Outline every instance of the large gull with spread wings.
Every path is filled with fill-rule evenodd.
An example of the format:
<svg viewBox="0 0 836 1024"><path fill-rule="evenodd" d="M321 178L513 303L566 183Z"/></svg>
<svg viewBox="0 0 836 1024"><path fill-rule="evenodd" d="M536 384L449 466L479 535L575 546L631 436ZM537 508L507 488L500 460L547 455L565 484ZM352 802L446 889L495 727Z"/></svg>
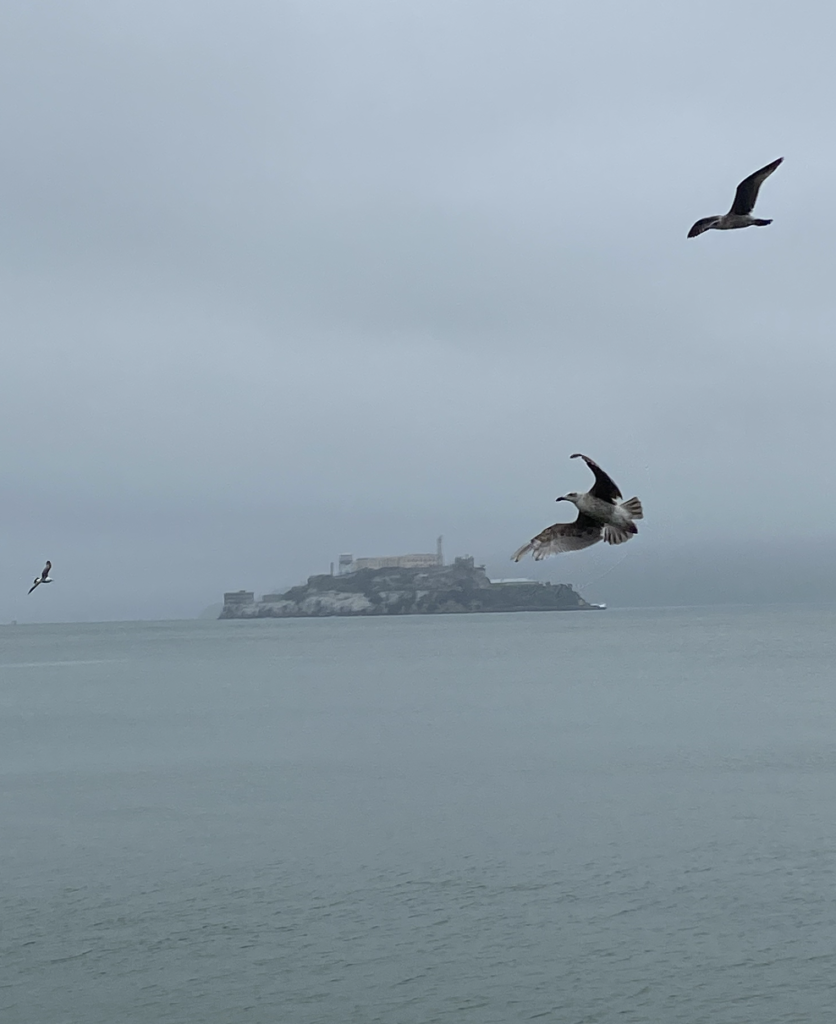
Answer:
<svg viewBox="0 0 836 1024"><path fill-rule="evenodd" d="M594 475L596 481L587 493L571 492L555 500L572 502L579 509L575 522L553 524L516 551L512 557L515 562L530 552L537 561L551 554L580 550L603 540L610 544L624 543L638 532L633 520L644 518L641 503L636 496L619 504L622 494L612 479L590 457L577 453L570 457L583 459Z"/></svg>

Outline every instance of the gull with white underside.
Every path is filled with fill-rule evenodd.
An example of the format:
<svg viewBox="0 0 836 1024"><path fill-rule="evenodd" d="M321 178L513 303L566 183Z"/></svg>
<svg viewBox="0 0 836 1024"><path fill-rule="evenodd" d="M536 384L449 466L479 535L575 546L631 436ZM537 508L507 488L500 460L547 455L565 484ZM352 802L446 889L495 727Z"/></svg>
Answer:
<svg viewBox="0 0 836 1024"><path fill-rule="evenodd" d="M48 576L52 565L51 561L47 560L45 567L40 576L35 578L32 586L28 592L30 594L41 584L50 583L54 581Z"/></svg>
<svg viewBox="0 0 836 1024"><path fill-rule="evenodd" d="M766 178L774 172L783 161L783 157L777 159L745 178L737 187L734 200L730 210L725 214L702 218L693 224L688 233L689 238L697 236L710 229L727 230L742 228L750 226L766 226L772 223L771 219L756 218L751 215L758 197L759 189Z"/></svg>
<svg viewBox="0 0 836 1024"><path fill-rule="evenodd" d="M610 544L623 544L638 532L634 520L643 518L642 504L636 496L619 504L622 494L614 481L590 457L577 453L570 457L583 459L595 476L595 482L587 493L570 492L555 500L572 502L579 511L575 522L553 524L516 551L512 557L516 562L530 552L537 561L551 554L581 550L603 540Z"/></svg>

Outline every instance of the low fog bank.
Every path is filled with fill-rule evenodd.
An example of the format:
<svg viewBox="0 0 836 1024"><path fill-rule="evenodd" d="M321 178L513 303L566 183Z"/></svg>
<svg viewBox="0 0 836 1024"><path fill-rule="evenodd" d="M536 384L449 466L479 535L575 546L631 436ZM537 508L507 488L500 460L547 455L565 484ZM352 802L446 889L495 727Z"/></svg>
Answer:
<svg viewBox="0 0 836 1024"><path fill-rule="evenodd" d="M745 546L729 545L661 547L642 547L589 550L586 563L581 559L584 553L549 562L521 564L510 569L498 560L489 565L491 575L519 575L556 582L572 582L587 600L605 603L611 607L673 606L736 603L800 603L836 601L836 542L828 540L822 543L805 545L804 550L759 541Z"/></svg>
<svg viewBox="0 0 836 1024"><path fill-rule="evenodd" d="M137 522L112 536L102 522L87 522L86 532L66 524L43 544L36 522L22 545L7 545L0 555L4 564L4 587L0 588L0 622L74 622L193 618L222 601L224 592L246 588L257 595L284 590L328 569L342 551L361 556L435 551L435 537L427 518L409 525L395 517L370 522L367 517L312 512L303 532L278 515L269 522L256 513L204 520L201 509L182 510L175 523L154 523L148 508L136 508ZM572 584L586 599L613 607L669 606L732 603L781 603L836 602L836 539L780 545L762 539L732 543L677 543L675 538L651 536L649 525L636 539L616 548L599 544L587 550L535 562L529 558L516 565L509 554L525 535L518 525L479 528L462 517L456 524L447 523L444 538L445 561L469 553L494 579L521 578ZM46 558L52 558L54 583L27 595L27 589Z"/></svg>
<svg viewBox="0 0 836 1024"><path fill-rule="evenodd" d="M484 559L475 551L476 564L484 564L491 579L527 578L543 582L570 583L588 600L614 607L640 607L730 604L787 604L836 602L836 541L829 539L800 552L791 546L778 547L774 543L756 542L743 547L730 544L707 547L698 545L648 547L635 544L613 548L603 546L537 563L530 559L514 564L504 553ZM312 567L311 575L329 569Z"/></svg>

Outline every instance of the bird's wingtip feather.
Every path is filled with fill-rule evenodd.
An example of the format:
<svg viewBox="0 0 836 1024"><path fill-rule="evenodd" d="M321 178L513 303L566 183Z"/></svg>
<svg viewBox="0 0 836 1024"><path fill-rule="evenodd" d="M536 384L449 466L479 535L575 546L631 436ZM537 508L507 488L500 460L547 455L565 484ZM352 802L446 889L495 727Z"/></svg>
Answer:
<svg viewBox="0 0 836 1024"><path fill-rule="evenodd" d="M524 555L534 547L530 542L521 547L511 556L511 560L515 562L519 562Z"/></svg>

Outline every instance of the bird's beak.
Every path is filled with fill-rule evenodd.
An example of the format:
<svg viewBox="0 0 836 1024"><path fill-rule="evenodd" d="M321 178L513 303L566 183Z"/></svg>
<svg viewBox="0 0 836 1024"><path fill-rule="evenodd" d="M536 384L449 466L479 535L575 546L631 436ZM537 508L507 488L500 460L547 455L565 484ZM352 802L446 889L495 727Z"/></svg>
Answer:
<svg viewBox="0 0 836 1024"><path fill-rule="evenodd" d="M562 501L567 500L565 497L561 496L562 497L557 497L555 500L558 502Z"/></svg>

